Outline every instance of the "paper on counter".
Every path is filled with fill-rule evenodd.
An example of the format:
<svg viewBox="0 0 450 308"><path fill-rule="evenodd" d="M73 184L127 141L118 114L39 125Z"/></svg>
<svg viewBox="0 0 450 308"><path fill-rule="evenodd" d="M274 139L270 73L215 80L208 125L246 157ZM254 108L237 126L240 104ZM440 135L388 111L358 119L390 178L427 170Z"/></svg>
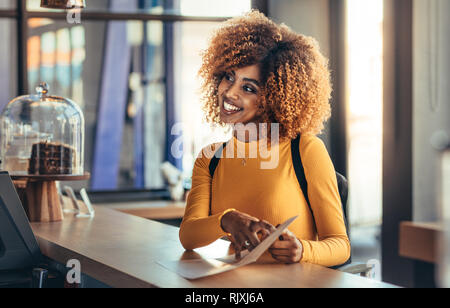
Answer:
<svg viewBox="0 0 450 308"><path fill-rule="evenodd" d="M259 258L277 239L284 231L298 216L296 216L289 219L278 227L278 228L265 239L254 249L238 261L231 263L229 258L234 258L234 255L222 259L223 261L219 259L201 259L187 260L165 261L158 261L159 264L173 272L174 272L187 279L196 279L209 276L214 275L228 271L256 262Z"/></svg>

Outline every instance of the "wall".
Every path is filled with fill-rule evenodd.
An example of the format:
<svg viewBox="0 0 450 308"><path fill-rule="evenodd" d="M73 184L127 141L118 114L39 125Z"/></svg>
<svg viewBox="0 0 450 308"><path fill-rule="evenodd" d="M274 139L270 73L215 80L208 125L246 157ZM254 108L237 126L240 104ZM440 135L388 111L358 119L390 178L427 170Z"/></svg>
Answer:
<svg viewBox="0 0 450 308"><path fill-rule="evenodd" d="M329 30L330 26L329 5L329 0L268 0L269 6L268 5L269 17L278 23L284 23L296 32L313 37L318 41L322 52L326 57L330 58L330 35ZM323 136L321 136L330 152L329 133L329 126L328 124Z"/></svg>
<svg viewBox="0 0 450 308"><path fill-rule="evenodd" d="M439 218L439 154L431 144L431 138L436 131L443 130L450 134L450 105L448 99L450 95L450 60L448 56L450 52L450 37L448 33L450 26L450 0L414 0L413 14L413 220L418 221L431 221Z"/></svg>
<svg viewBox="0 0 450 308"><path fill-rule="evenodd" d="M290 27L296 32L313 37L317 39L325 56L330 57L329 40L329 1L327 0L274 0L269 0L269 16L275 21L279 23L284 23Z"/></svg>

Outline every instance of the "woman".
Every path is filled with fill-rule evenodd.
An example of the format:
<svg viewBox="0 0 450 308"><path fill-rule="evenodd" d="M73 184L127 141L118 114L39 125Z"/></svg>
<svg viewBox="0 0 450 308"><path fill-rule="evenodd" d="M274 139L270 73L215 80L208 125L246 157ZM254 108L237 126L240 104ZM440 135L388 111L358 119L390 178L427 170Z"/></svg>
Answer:
<svg viewBox="0 0 450 308"><path fill-rule="evenodd" d="M329 103L331 88L327 60L321 55L316 40L295 33L286 26L276 24L257 11L252 11L246 15L228 20L214 35L204 55L200 75L203 79L204 108L208 122L233 127L233 137L223 150L222 157L212 178L209 169L211 155L206 155L207 147L202 151L195 162L192 179L192 188L188 196L186 210L180 229L180 240L185 249L193 249L207 245L224 236L229 236L238 256L243 249L252 249L279 224L296 215L300 215L269 250L273 259L284 263L307 262L328 266L343 264L350 257L350 247L343 218L334 168L323 142L314 135L320 133L330 115ZM310 210L297 180L292 163L290 141L295 138L301 133L300 151L308 185L308 195L314 216ZM250 149L270 141L271 154L278 156L278 162L271 168L261 168L261 163L268 158L259 154L249 157ZM268 134L260 134L261 127L268 127ZM247 127L257 127L256 133L251 131Z"/></svg>

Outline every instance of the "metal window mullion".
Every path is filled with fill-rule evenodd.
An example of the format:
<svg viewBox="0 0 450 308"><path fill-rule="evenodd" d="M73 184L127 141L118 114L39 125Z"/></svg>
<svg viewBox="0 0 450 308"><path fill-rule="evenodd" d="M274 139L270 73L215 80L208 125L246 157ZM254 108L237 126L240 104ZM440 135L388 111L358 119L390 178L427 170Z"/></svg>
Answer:
<svg viewBox="0 0 450 308"><path fill-rule="evenodd" d="M24 95L28 93L28 70L27 47L28 25L28 14L26 10L26 0L19 0L17 7L17 22L18 44L18 89L19 95Z"/></svg>
<svg viewBox="0 0 450 308"><path fill-rule="evenodd" d="M330 59L331 75L333 87L333 96L332 101L333 111L333 115L330 120L330 142L331 154L336 171L348 177L347 147L347 106L346 101L347 95L346 91L347 87L346 82L346 48L347 44L346 39L346 21L345 0L329 0L330 28L330 51L331 49Z"/></svg>
<svg viewBox="0 0 450 308"><path fill-rule="evenodd" d="M18 17L18 13L17 9L13 10L0 10L0 18L14 18L14 19Z"/></svg>
<svg viewBox="0 0 450 308"><path fill-rule="evenodd" d="M81 20L102 20L106 21L121 20L130 20L153 21L151 20L166 22L188 21L203 22L221 22L226 20L231 17L210 17L194 16L172 15L147 14L141 13L119 13L97 12L81 12ZM27 15L31 18L45 18L65 20L67 19L67 12L47 12L31 11L27 11Z"/></svg>
<svg viewBox="0 0 450 308"><path fill-rule="evenodd" d="M270 12L269 11L269 1L267 0L252 0L251 3L252 9L256 9L258 10L267 16L269 16Z"/></svg>

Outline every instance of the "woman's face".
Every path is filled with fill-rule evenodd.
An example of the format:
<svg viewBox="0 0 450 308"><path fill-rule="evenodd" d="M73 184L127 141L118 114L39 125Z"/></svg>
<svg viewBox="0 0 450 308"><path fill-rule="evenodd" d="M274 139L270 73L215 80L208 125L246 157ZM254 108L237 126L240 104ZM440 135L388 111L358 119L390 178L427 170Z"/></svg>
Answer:
<svg viewBox="0 0 450 308"><path fill-rule="evenodd" d="M257 119L259 115L257 104L258 97L261 90L260 79L260 70L258 65L253 65L241 68L226 72L219 85L218 90L220 109L220 118L224 123L233 124L241 123L243 124L247 124L252 122L257 123Z"/></svg>

